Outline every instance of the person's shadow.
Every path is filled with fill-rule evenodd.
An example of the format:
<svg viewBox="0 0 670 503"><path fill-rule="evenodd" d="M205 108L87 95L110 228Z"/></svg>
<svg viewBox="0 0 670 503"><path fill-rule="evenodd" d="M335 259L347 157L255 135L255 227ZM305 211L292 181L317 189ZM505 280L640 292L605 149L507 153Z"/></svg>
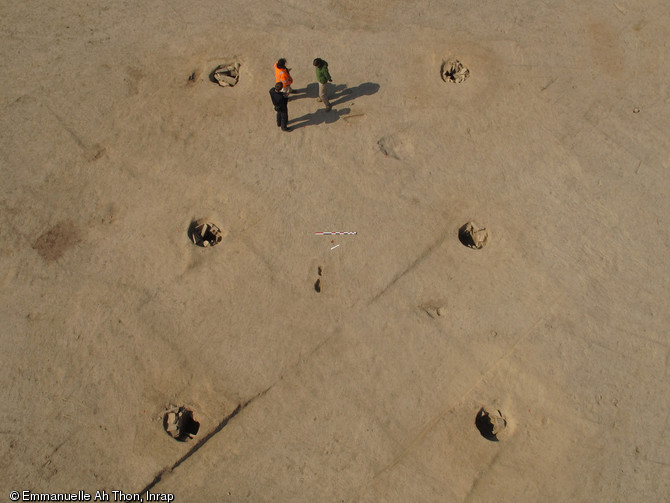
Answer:
<svg viewBox="0 0 670 503"><path fill-rule="evenodd" d="M323 109L318 110L315 112L306 114L300 117L288 120L288 124L291 128L296 129L308 126L323 124L329 124L337 121L340 117L348 115L352 111L348 108L343 108L341 109L333 109L329 112L327 112Z"/></svg>
<svg viewBox="0 0 670 503"><path fill-rule="evenodd" d="M376 83L367 82L351 88L347 88L344 84L334 86L335 88L332 94L332 99L330 99L331 106L335 106L348 101L351 101L360 97L371 95L377 93L380 87L380 85Z"/></svg>
<svg viewBox="0 0 670 503"><path fill-rule="evenodd" d="M294 101L299 99L308 98L318 98L318 83L310 83L304 88L298 89L294 89L290 96L290 101Z"/></svg>
<svg viewBox="0 0 670 503"><path fill-rule="evenodd" d="M367 82L354 87L349 88L344 84L330 85L328 91L331 105L340 104L347 101L353 100L359 97L375 94L379 90L380 85L376 83ZM291 100L295 100L305 98L318 98L318 83L310 83L305 88L297 89L290 95Z"/></svg>
<svg viewBox="0 0 670 503"><path fill-rule="evenodd" d="M344 84L329 86L329 100L332 107L355 99L361 97L374 94L379 91L380 85L376 83L367 82L354 87L349 88ZM290 126L295 129L312 125L316 125L324 123L328 124L337 121L340 117L348 115L351 111L350 108L337 109L333 108L329 113L322 109L288 121ZM316 99L318 96L318 84L312 82L303 89L296 90L297 96L291 95L291 101L300 98L311 98Z"/></svg>

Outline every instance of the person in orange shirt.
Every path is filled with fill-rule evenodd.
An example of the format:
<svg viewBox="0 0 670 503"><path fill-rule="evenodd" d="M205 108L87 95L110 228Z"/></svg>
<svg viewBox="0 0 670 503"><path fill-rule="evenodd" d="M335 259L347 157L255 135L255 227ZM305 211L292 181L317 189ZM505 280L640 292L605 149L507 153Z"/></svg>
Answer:
<svg viewBox="0 0 670 503"><path fill-rule="evenodd" d="M293 83L293 79L291 78L289 70L286 66L286 58L280 58L274 66L275 74L275 78L276 82L281 82L283 86L282 92L286 93L287 95L292 92L291 85Z"/></svg>

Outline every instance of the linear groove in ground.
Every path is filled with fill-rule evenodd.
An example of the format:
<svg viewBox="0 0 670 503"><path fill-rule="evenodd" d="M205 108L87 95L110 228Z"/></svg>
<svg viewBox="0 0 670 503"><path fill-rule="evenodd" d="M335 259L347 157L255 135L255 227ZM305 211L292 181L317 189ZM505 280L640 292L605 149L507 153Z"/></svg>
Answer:
<svg viewBox="0 0 670 503"><path fill-rule="evenodd" d="M161 481L164 474L171 472L192 456L212 438L224 428L228 423L231 420L252 402L259 397L267 393L272 387L272 385L245 402L240 404L234 409L232 413L227 416L220 422L218 426L204 437L199 440L196 445L174 463L171 467L162 469L155 477L152 482L147 485L140 493L141 494L149 491Z"/></svg>
<svg viewBox="0 0 670 503"><path fill-rule="evenodd" d="M314 347L304 359L300 359L266 389L260 392L245 402L238 405L234 411L223 419L215 429L199 440L197 444L172 465L161 470L155 477L139 494L148 492L159 483L165 473L170 473L198 451L206 443L214 436L218 433L238 414L252 402L258 398L268 393L277 382L283 380L284 376L294 371L302 365L315 353L338 333L340 329L335 329L331 334L326 337Z"/></svg>
<svg viewBox="0 0 670 503"><path fill-rule="evenodd" d="M437 248L442 245L449 235L450 234L446 231L441 234L438 240L431 245L418 255L416 259L405 268L405 269L398 273L369 301L367 305L370 306L383 295L399 280L409 272L419 265Z"/></svg>

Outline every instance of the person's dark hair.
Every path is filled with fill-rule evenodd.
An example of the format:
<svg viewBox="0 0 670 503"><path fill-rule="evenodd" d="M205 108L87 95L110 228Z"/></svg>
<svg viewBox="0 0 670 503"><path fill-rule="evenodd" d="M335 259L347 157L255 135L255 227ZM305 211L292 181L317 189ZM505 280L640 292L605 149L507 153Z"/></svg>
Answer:
<svg viewBox="0 0 670 503"><path fill-rule="evenodd" d="M282 82L277 82L274 87L275 90L278 91L282 91L280 90L284 87L283 86Z"/></svg>
<svg viewBox="0 0 670 503"><path fill-rule="evenodd" d="M319 68L320 68L323 66L324 62L321 58L315 58L313 61L313 65Z"/></svg>
<svg viewBox="0 0 670 503"><path fill-rule="evenodd" d="M277 62L277 67L283 69L285 68L286 63L286 59L284 58L280 58Z"/></svg>

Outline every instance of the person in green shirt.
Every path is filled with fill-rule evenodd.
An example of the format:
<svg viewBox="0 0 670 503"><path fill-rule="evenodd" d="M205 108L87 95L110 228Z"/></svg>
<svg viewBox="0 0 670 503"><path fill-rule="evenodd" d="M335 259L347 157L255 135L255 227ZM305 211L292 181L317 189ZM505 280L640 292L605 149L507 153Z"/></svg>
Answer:
<svg viewBox="0 0 670 503"><path fill-rule="evenodd" d="M319 86L319 97L318 101L322 101L325 106L327 112L331 110L331 106L327 96L327 86L328 82L333 82L328 70L328 63L320 58L313 59L313 64L316 68L316 75Z"/></svg>

